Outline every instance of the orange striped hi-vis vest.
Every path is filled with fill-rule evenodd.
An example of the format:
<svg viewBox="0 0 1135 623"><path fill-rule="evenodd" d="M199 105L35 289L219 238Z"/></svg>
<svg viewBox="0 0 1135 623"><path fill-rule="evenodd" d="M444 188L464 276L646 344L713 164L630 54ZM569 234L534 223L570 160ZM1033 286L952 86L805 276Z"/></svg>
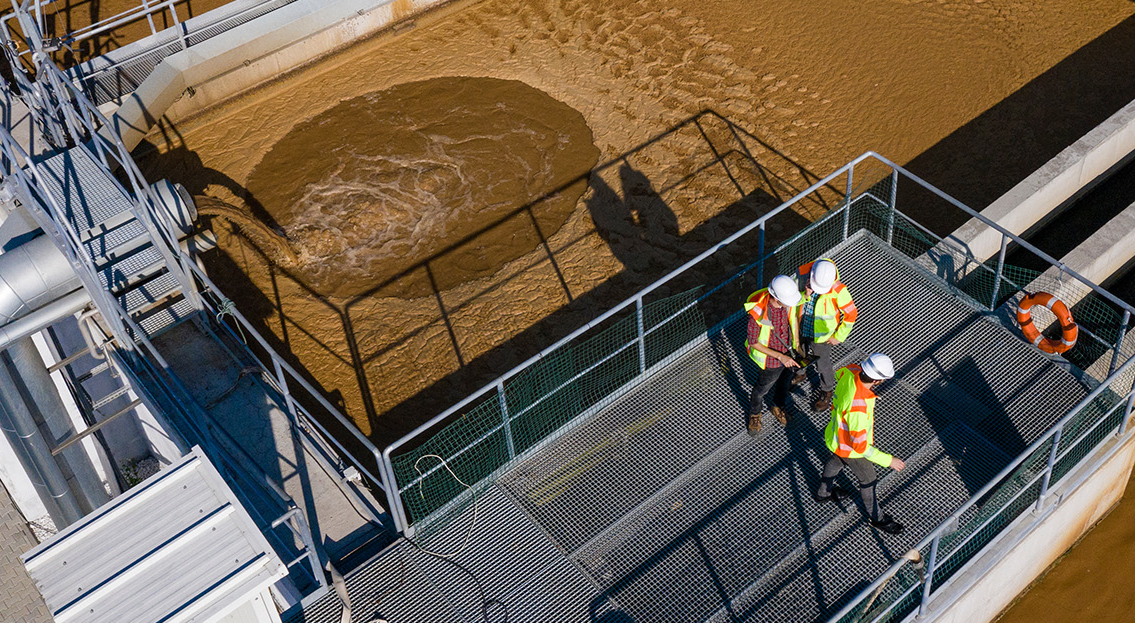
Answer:
<svg viewBox="0 0 1135 623"><path fill-rule="evenodd" d="M873 444L873 417L875 398L874 392L860 380L861 367L857 365L851 365L836 371L837 383L833 397L832 418L825 430L825 442L829 449L838 456L846 458L865 458L883 467L890 467L892 456L875 448Z"/></svg>

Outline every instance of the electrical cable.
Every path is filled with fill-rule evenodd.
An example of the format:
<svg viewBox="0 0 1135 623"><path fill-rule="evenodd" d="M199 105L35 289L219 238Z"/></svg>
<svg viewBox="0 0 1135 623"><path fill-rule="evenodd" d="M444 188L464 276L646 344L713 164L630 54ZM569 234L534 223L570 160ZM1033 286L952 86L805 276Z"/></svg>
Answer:
<svg viewBox="0 0 1135 623"><path fill-rule="evenodd" d="M470 491L474 498L472 519L467 533L460 547L450 553L442 553L429 550L413 539L406 539L420 551L452 565L465 574L474 582L479 596L481 617L486 623L490 623L489 612L489 606L494 603L498 604L504 608L504 622L508 621L507 608L501 601L488 599L481 582L471 570L456 561L455 558L465 551L471 542L477 523L479 512L480 499L473 491L473 487L459 478L443 457L435 454L427 454L418 458L413 465L420 478L423 474L419 467L420 461L426 458L434 458L438 460L443 468L460 484ZM419 481L419 495L424 500L423 484L424 478Z"/></svg>
<svg viewBox="0 0 1135 623"><path fill-rule="evenodd" d="M471 541L478 519L480 500L473 491L472 486L460 479L450 467L447 461L439 455L433 454L427 454L418 458L413 466L419 477L419 495L424 501L424 494L423 490L424 480L422 471L418 467L420 461L426 458L436 458L457 482L470 491L474 498L473 515L469 529L461 546L454 552L447 554L440 553L429 550L415 541L410 540L417 548L426 553L445 560L450 560L463 553Z"/></svg>

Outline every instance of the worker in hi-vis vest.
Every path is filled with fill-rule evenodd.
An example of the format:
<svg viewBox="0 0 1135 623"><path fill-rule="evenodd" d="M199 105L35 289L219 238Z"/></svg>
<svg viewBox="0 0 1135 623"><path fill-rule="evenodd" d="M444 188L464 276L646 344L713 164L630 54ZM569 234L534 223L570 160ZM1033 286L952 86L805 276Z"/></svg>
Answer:
<svg viewBox="0 0 1135 623"><path fill-rule="evenodd" d="M857 318L857 307L845 284L840 281L838 270L830 259L821 259L801 266L798 271L798 278L804 291L803 299L800 306L801 344L803 351L812 358L820 378L819 391L812 406L816 412L831 408L833 394L836 384L832 353L834 346L846 341ZM802 367L794 376L792 384L795 385L805 380L806 372Z"/></svg>
<svg viewBox="0 0 1135 623"><path fill-rule="evenodd" d="M838 370L831 419L825 430L825 443L834 454L824 466L819 487L815 497L819 503L849 497L848 492L834 485L835 479L845 465L859 482L861 496L867 511L871 525L889 534L901 534L905 527L880 509L875 493L876 479L875 465L901 470L905 467L904 461L874 447L873 431L875 395L874 388L894 375L893 362L886 354L878 353L869 356L859 365L851 365Z"/></svg>
<svg viewBox="0 0 1135 623"><path fill-rule="evenodd" d="M799 348L798 311L794 308L801 301L801 294L794 279L783 274L772 279L768 288L756 291L749 296L744 306L748 316L746 347L750 357L761 369L751 393L747 430L753 437L761 430L761 418L766 394L774 387L771 412L782 425L787 424L787 402L793 370L800 367L793 353Z"/></svg>

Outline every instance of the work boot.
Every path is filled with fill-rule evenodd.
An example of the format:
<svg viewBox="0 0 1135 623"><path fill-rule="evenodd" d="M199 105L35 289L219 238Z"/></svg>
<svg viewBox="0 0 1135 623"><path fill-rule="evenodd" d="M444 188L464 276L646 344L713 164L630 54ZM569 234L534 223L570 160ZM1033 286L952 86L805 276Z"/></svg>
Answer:
<svg viewBox="0 0 1135 623"><path fill-rule="evenodd" d="M871 525L880 530L888 534L895 535L901 534L905 531L905 527L900 523L896 521L888 514L883 516L883 518L877 521L873 520L870 521Z"/></svg>
<svg viewBox="0 0 1135 623"><path fill-rule="evenodd" d="M779 406L771 406L771 411L774 416L781 425L787 425L788 420L786 412L784 408Z"/></svg>
<svg viewBox="0 0 1135 623"><path fill-rule="evenodd" d="M755 438L761 429L761 413L750 414L747 426L748 435Z"/></svg>
<svg viewBox="0 0 1135 623"><path fill-rule="evenodd" d="M790 386L795 387L804 382L806 379L807 374L802 367L798 372L794 374L794 375L790 381Z"/></svg>
<svg viewBox="0 0 1135 623"><path fill-rule="evenodd" d="M828 496L820 496L817 492L813 494L814 500L819 503L825 503L833 501L845 500L850 498L852 493L838 486L833 486Z"/></svg>
<svg viewBox="0 0 1135 623"><path fill-rule="evenodd" d="M813 404L814 411L830 410L832 407L832 403L833 391L825 391L821 390Z"/></svg>

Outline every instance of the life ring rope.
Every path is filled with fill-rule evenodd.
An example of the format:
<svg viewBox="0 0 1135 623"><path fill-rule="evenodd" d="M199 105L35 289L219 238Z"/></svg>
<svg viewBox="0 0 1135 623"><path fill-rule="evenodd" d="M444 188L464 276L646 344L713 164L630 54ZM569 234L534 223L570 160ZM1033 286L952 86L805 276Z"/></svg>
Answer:
<svg viewBox="0 0 1135 623"><path fill-rule="evenodd" d="M1025 338L1041 350L1048 353L1059 354L1066 352L1074 346L1078 337L1078 328L1066 304L1050 293L1040 292L1026 295L1020 302L1017 314L1017 321ZM1045 338L1036 327L1031 317L1031 308L1038 304L1043 305L1054 313L1061 326L1062 334L1059 340Z"/></svg>

